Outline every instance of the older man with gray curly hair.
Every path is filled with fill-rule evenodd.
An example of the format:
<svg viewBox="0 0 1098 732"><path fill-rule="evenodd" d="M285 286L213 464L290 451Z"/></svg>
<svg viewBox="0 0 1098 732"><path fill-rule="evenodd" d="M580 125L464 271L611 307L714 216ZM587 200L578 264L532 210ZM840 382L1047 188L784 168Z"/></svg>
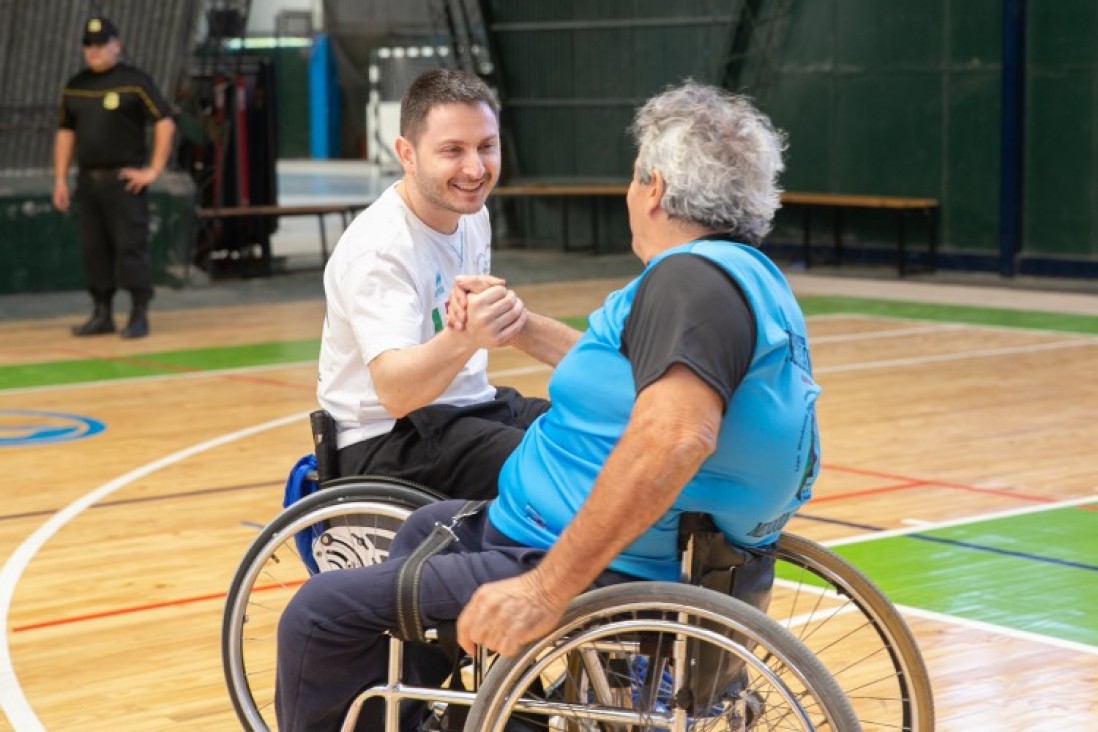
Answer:
<svg viewBox="0 0 1098 732"><path fill-rule="evenodd" d="M332 727L357 690L383 680L388 648L382 633L411 625L434 626L457 619L458 642L467 652L480 645L507 656L553 629L570 600L590 587L635 580L678 580L677 526L683 512L706 512L731 545L762 549L774 543L785 523L810 496L820 461L814 404L820 389L812 378L804 318L781 272L754 245L768 232L778 200L783 137L745 97L689 81L655 96L638 111L633 128L639 151L627 197L634 251L645 264L643 272L590 315L588 331L563 339L549 386L551 408L533 423L499 474L499 495L483 511L449 500L415 511L396 537L388 562L311 577L287 609L280 626L278 705L282 728L316 729ZM437 523L450 527L458 540L427 559L412 553ZM411 675L421 681L442 680L450 669L444 659L420 657ZM418 577L418 606L405 611L394 599L399 575ZM464 315L459 296L448 317L457 325ZM380 708L362 716L380 729ZM401 729L416 729L412 714Z"/></svg>
<svg viewBox="0 0 1098 732"><path fill-rule="evenodd" d="M690 82L652 98L639 110L632 128L638 151L636 166L637 182L650 185L654 174L661 176L667 186L660 205L669 216L732 235L746 243L757 245L768 232L781 197L776 178L784 168L782 153L785 147L784 137L748 99L713 87Z"/></svg>

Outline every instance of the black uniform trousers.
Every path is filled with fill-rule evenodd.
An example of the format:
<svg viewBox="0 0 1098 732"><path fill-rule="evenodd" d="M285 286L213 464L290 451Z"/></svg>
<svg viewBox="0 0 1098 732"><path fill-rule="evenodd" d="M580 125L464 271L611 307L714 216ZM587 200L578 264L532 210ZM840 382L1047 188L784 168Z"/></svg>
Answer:
<svg viewBox="0 0 1098 732"><path fill-rule="evenodd" d="M432 405L415 410L397 421L390 433L347 446L338 452L339 475L380 474L417 482L450 497L475 499L490 498L497 494L498 476L503 464L521 440L526 429L551 406L548 400L524 396L510 387L497 387L497 396L491 401L463 407Z"/></svg>
<svg viewBox="0 0 1098 732"><path fill-rule="evenodd" d="M82 170L78 173L76 197L79 229L87 289L98 299L107 299L120 287L145 296L152 294L151 268L148 251L149 209L147 189L135 194L125 190L126 181L119 179L118 168Z"/></svg>
<svg viewBox="0 0 1098 732"><path fill-rule="evenodd" d="M436 522L447 525L466 501L452 500L431 504L414 512L395 536L388 559L379 565L314 574L300 589L282 615L278 630L276 695L275 704L280 729L298 732L330 732L338 729L354 697L362 690L386 682L389 638L384 632L397 628L395 579L406 558L430 533ZM517 576L536 566L545 552L518 545L492 527L485 508L460 522L453 530L458 540L423 563L420 588L420 617L426 629L457 619L477 588L485 583ZM438 686L454 669L438 647L406 643L402 681L411 685ZM360 732L377 732L383 729L384 715L381 700L373 700L364 705L356 730ZM426 704L408 702L401 712L401 732L413 732L426 714ZM600 586L635 580L630 576L607 569L594 584Z"/></svg>

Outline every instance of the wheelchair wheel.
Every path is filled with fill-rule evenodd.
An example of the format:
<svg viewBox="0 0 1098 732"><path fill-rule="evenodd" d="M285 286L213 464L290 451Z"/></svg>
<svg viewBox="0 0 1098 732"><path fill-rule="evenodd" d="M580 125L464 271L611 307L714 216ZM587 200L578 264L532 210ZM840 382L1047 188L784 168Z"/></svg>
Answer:
<svg viewBox="0 0 1098 732"><path fill-rule="evenodd" d="M251 544L234 576L226 600L222 629L222 663L230 696L245 730L276 730L274 713L275 659L278 619L298 588L312 573L370 565L386 559L393 536L412 511L440 499L437 495L415 484L384 477L343 478L326 483L322 489L290 506L267 525Z"/></svg>
<svg viewBox="0 0 1098 732"><path fill-rule="evenodd" d="M931 684L923 658L906 623L880 590L856 568L824 547L794 534L782 533L777 546L776 579L768 613L794 634L821 660L847 695L864 729L930 732L934 729L934 707Z"/></svg>
<svg viewBox="0 0 1098 732"><path fill-rule="evenodd" d="M768 616L742 602L708 589L676 583L634 582L589 592L572 603L557 630L510 658L497 658L478 692L465 726L466 732L499 732L515 730L595 731L690 730L694 732L786 729L847 731L861 729L852 708L826 669L805 646Z"/></svg>

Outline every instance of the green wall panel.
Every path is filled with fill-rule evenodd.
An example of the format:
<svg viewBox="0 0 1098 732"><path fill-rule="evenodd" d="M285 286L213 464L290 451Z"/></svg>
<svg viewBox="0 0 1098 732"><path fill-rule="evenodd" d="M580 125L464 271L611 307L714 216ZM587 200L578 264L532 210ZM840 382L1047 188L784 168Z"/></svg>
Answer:
<svg viewBox="0 0 1098 732"><path fill-rule="evenodd" d="M943 32L943 0L840 0L836 5L835 36L835 63L839 68L867 72L895 69L936 67L940 63ZM798 9L807 3L796 3Z"/></svg>
<svg viewBox="0 0 1098 732"><path fill-rule="evenodd" d="M638 104L667 85L689 77L712 83L720 80L731 38L731 23L711 21L715 17L732 17L744 0L729 3L695 0L673 3L645 0L607 0L595 3L568 0L522 3L497 0L488 3L493 21L492 34L501 64L506 106L517 149L518 168L510 173L528 178L629 178L633 152L626 129ZM665 21L653 26L653 18Z"/></svg>
<svg viewBox="0 0 1098 732"><path fill-rule="evenodd" d="M1001 59L1002 38L1001 17L1002 0L955 0L947 5L947 27L949 62L955 66L970 67L983 67L992 66L997 69Z"/></svg>
<svg viewBox="0 0 1098 732"><path fill-rule="evenodd" d="M842 137L837 141L843 153L834 156L833 190L842 192L893 195L936 196L939 189L942 140L941 77L937 73L902 72L894 74L865 73L851 76L836 83L834 129Z"/></svg>
<svg viewBox="0 0 1098 732"><path fill-rule="evenodd" d="M1096 212L1093 206L1095 178L1094 126L1096 122L1094 111L1094 68L1039 73L1032 75L1029 81L1026 164L1025 247L1028 251L1062 255L1098 254L1093 228Z"/></svg>
<svg viewBox="0 0 1098 732"><path fill-rule="evenodd" d="M944 166L941 213L943 229L949 232L951 247L963 251L990 251L998 248L999 171L1000 167L998 136L988 132L998 128L1000 116L999 76L996 70L957 71L949 76L946 101Z"/></svg>
<svg viewBox="0 0 1098 732"><path fill-rule="evenodd" d="M737 77L790 138L783 187L788 190L931 196L942 202L940 241L943 252L970 255L969 261L996 262L999 244L1002 0L793 0L758 4L766 12L789 8L770 47L756 35ZM632 0L515 2L488 0L495 22L511 28L492 34L499 47L507 95L519 104L511 108L523 175L537 177L625 177L633 152L625 130L637 102L685 76L720 83L731 44L731 25L713 16L737 17L744 0ZM1093 0L1032 0L1028 3L1023 258L1098 260L1098 3ZM875 211L846 213L847 241L872 247L894 246L894 222ZM799 240L800 212L781 212L774 240ZM814 238L823 242L829 235L829 216L822 210L814 222ZM513 24L534 21L566 24L553 30L516 30ZM914 223L908 230L916 245L924 238L923 227ZM608 28L605 24L632 19L632 27ZM692 25L680 21L705 17L711 21Z"/></svg>
<svg viewBox="0 0 1098 732"><path fill-rule="evenodd" d="M308 67L311 48L278 48L268 51L275 61L278 111L278 154L280 159L310 158L310 135L308 110L310 105Z"/></svg>
<svg viewBox="0 0 1098 732"><path fill-rule="evenodd" d="M1029 28L1028 63L1039 66L1081 64L1092 68L1098 57L1098 4L1093 0L1031 0L1027 3Z"/></svg>
<svg viewBox="0 0 1098 732"><path fill-rule="evenodd" d="M830 71L834 63L834 56L836 12L835 8L837 0L811 0L807 2L795 2L793 19L787 30L786 40L781 50L781 61L783 72L809 72L815 74Z"/></svg>
<svg viewBox="0 0 1098 732"><path fill-rule="evenodd" d="M769 94L767 107L775 123L787 134L786 171L782 178L783 187L788 190L824 191L833 189L833 150L834 124L832 112L832 80L813 74L787 74L778 79Z"/></svg>
<svg viewBox="0 0 1098 732"><path fill-rule="evenodd" d="M52 175L44 172L39 174L20 174L0 175L0 294L81 290L85 286L74 204L67 214L56 211L51 205ZM194 234L195 189L192 179L186 173L166 172L149 189L150 224L149 251L154 281L161 284L178 282L178 265L187 260Z"/></svg>

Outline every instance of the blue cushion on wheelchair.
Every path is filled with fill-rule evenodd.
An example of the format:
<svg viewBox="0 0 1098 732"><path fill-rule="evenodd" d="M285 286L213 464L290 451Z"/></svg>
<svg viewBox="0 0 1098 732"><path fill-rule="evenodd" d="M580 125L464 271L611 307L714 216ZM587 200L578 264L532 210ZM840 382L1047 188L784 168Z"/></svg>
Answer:
<svg viewBox="0 0 1098 732"><path fill-rule="evenodd" d="M315 454L310 453L299 459L291 470L286 483L282 507L286 508L320 489L317 481L308 477L311 471L315 476L316 464ZM322 531L322 527L317 525L298 532L294 538L299 555L311 574L317 574L319 569L312 555L312 545Z"/></svg>

